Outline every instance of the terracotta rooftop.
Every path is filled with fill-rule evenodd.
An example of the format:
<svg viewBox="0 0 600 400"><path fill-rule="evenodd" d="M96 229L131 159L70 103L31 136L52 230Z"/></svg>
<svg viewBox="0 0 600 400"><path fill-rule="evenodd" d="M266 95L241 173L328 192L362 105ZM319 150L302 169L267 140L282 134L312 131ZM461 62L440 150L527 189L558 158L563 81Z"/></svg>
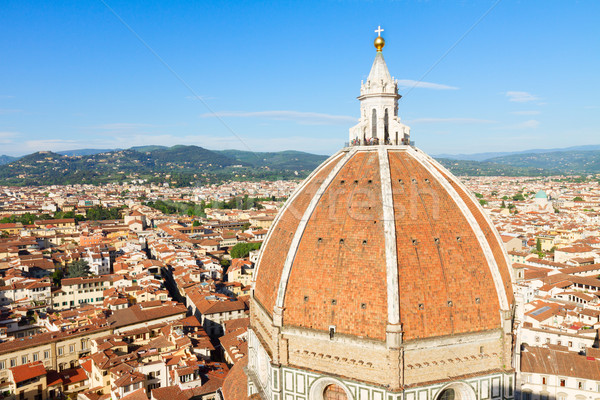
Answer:
<svg viewBox="0 0 600 400"><path fill-rule="evenodd" d="M265 242L255 272L255 298L270 316L275 308L281 311L284 325L328 332L329 326L335 326L338 333L385 341L387 324L402 324L403 341L497 329L501 326L499 309L509 310L513 302L511 268L501 239L479 204L461 183L433 159L416 149L373 146L372 148L344 149L317 168L288 201L274 222Z"/></svg>
<svg viewBox="0 0 600 400"><path fill-rule="evenodd" d="M33 378L38 377L45 375L47 372L42 362L38 361L11 368L10 369L14 382L17 383L25 381Z"/></svg>

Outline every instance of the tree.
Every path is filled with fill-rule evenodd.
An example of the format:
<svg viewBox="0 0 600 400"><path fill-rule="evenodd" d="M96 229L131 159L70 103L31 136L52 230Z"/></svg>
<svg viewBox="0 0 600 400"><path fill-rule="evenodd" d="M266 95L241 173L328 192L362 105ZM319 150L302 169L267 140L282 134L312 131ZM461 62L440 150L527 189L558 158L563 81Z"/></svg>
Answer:
<svg viewBox="0 0 600 400"><path fill-rule="evenodd" d="M500 207L502 208L506 208L506 205L504 200L503 200Z"/></svg>
<svg viewBox="0 0 600 400"><path fill-rule="evenodd" d="M485 200L484 199L480 199L479 201L482 206L486 205L488 202Z"/></svg>
<svg viewBox="0 0 600 400"><path fill-rule="evenodd" d="M58 268L51 274L51 277L53 281L56 285L60 285L61 281L63 277L63 273L62 269Z"/></svg>
<svg viewBox="0 0 600 400"><path fill-rule="evenodd" d="M582 197L578 196L574 198L573 201L584 201Z"/></svg>
<svg viewBox="0 0 600 400"><path fill-rule="evenodd" d="M516 194L511 198L515 201L521 201L525 200L525 199L522 193L518 193Z"/></svg>
<svg viewBox="0 0 600 400"><path fill-rule="evenodd" d="M480 199L483 198L483 195L479 193L476 192L474 193L475 197L476 197Z"/></svg>
<svg viewBox="0 0 600 400"><path fill-rule="evenodd" d="M497 196L498 194L499 193L495 190L494 189L491 193L491 196Z"/></svg>
<svg viewBox="0 0 600 400"><path fill-rule="evenodd" d="M201 225L199 221L198 220L194 220L192 224L193 227L196 227Z"/></svg>
<svg viewBox="0 0 600 400"><path fill-rule="evenodd" d="M261 243L237 243L230 251L230 256L233 258L242 258L247 257L252 250L256 250L260 248Z"/></svg>
<svg viewBox="0 0 600 400"><path fill-rule="evenodd" d="M541 252L542 250L542 246L541 241L538 237L536 240L536 250L537 252Z"/></svg>
<svg viewBox="0 0 600 400"><path fill-rule="evenodd" d="M68 271L67 278L84 277L88 276L91 274L88 262L84 260L79 260L71 262L68 266Z"/></svg>

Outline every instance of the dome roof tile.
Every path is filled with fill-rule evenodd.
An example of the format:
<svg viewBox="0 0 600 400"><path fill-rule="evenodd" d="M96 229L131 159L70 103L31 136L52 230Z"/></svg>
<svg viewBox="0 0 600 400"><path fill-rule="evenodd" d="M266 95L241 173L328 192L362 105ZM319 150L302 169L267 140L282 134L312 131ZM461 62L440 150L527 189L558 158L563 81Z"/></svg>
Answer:
<svg viewBox="0 0 600 400"><path fill-rule="evenodd" d="M282 316L282 325L324 331L335 325L337 333L382 341L386 339L386 326L400 322L404 340L408 340L491 330L502 327L500 310L508 310L513 301L511 275L505 252L491 223L458 180L427 155L409 146L371 146L344 149L320 166L288 201L275 222L263 247L257 269L254 296L270 315L279 309ZM386 221L385 215L393 215L393 223ZM394 210L385 210L390 204Z"/></svg>

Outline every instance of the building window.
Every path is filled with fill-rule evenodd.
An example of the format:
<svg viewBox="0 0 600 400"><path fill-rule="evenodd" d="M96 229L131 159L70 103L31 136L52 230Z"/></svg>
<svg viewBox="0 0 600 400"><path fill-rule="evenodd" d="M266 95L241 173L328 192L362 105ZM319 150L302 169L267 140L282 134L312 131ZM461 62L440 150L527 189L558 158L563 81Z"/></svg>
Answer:
<svg viewBox="0 0 600 400"><path fill-rule="evenodd" d="M17 362L16 358L12 358L10 361L10 366L12 367L16 367L17 363Z"/></svg>
<svg viewBox="0 0 600 400"><path fill-rule="evenodd" d="M64 354L64 347L59 347L58 350L58 355L61 356Z"/></svg>
<svg viewBox="0 0 600 400"><path fill-rule="evenodd" d="M69 345L69 349L70 353L74 353L75 351L75 346L76 345L73 344Z"/></svg>
<svg viewBox="0 0 600 400"><path fill-rule="evenodd" d="M543 376L542 379L542 384L545 385L547 384L547 377Z"/></svg>
<svg viewBox="0 0 600 400"><path fill-rule="evenodd" d="M33 360L34 362L38 361L39 357L39 353L35 352L37 353L33 353Z"/></svg>
<svg viewBox="0 0 600 400"><path fill-rule="evenodd" d="M582 381L578 381L577 383L578 389L584 389L584 383Z"/></svg>
<svg viewBox="0 0 600 400"><path fill-rule="evenodd" d="M569 341L568 344L569 347L572 347L573 346L573 342L571 341Z"/></svg>
<svg viewBox="0 0 600 400"><path fill-rule="evenodd" d="M44 359L49 359L50 357L50 353L47 349L45 352L44 350Z"/></svg>
<svg viewBox="0 0 600 400"><path fill-rule="evenodd" d="M0 370L6 369L5 368L5 361L0 361Z"/></svg>
<svg viewBox="0 0 600 400"><path fill-rule="evenodd" d="M566 385L566 380L564 379L560 379L560 385L561 387L565 387Z"/></svg>
<svg viewBox="0 0 600 400"><path fill-rule="evenodd" d="M21 359L21 363L23 364L27 364L28 360L28 357L26 356L22 356Z"/></svg>

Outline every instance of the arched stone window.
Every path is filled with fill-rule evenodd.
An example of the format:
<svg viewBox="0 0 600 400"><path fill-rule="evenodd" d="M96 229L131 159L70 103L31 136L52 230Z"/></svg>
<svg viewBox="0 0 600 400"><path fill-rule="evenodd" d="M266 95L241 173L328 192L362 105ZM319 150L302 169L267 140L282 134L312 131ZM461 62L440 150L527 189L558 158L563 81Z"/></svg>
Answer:
<svg viewBox="0 0 600 400"><path fill-rule="evenodd" d="M376 109L373 109L372 112L372 133L371 137L375 138L376 136L377 138L377 114Z"/></svg>
<svg viewBox="0 0 600 400"><path fill-rule="evenodd" d="M327 377L322 377L317 380L310 386L308 400L354 400L354 399L351 393L345 385L339 380Z"/></svg>
<svg viewBox="0 0 600 400"><path fill-rule="evenodd" d="M454 389L450 388L448 389L446 389L441 392L439 397L438 400L455 400L455 394Z"/></svg>
<svg viewBox="0 0 600 400"><path fill-rule="evenodd" d="M323 400L348 400L345 392L341 387L336 384L330 384L324 389L323 396Z"/></svg>
<svg viewBox="0 0 600 400"><path fill-rule="evenodd" d="M388 142L390 138L389 137L389 121L388 110L386 107L384 115L384 142Z"/></svg>
<svg viewBox="0 0 600 400"><path fill-rule="evenodd" d="M463 382L456 382L445 386L438 394L435 398L435 400L476 400L477 397L472 387L467 384Z"/></svg>

